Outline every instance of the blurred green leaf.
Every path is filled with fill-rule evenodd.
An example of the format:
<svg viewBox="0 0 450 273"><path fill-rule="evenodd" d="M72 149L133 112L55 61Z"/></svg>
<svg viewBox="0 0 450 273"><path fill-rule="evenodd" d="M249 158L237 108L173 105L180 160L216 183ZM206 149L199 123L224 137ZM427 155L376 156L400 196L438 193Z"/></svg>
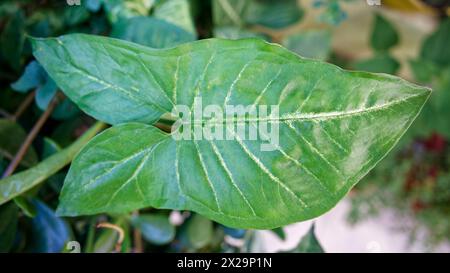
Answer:
<svg viewBox="0 0 450 273"><path fill-rule="evenodd" d="M157 18L161 19L180 27L189 32L195 37L197 36L197 31L196 31L191 12L190 0L160 0L154 9L153 16Z"/></svg>
<svg viewBox="0 0 450 273"><path fill-rule="evenodd" d="M371 36L371 40L370 40L372 48L376 50L381 52L386 51L399 43L399 35L394 26L386 19L380 14L376 14L375 19L373 25L373 30Z"/></svg>
<svg viewBox="0 0 450 273"><path fill-rule="evenodd" d="M45 83L47 77L47 73L45 71L38 62L33 60L26 66L24 71L20 78L15 82L11 84L11 88L19 92L24 93Z"/></svg>
<svg viewBox="0 0 450 273"><path fill-rule="evenodd" d="M424 41L421 51L421 57L425 60L433 62L441 66L446 66L450 65L450 17L441 22L437 30Z"/></svg>
<svg viewBox="0 0 450 273"><path fill-rule="evenodd" d="M175 236L175 227L170 223L167 215L157 214L142 214L136 217L133 217L132 222L133 226L141 231L144 238L148 241L154 244L159 245L167 244L171 242Z"/></svg>
<svg viewBox="0 0 450 273"><path fill-rule="evenodd" d="M36 216L32 220L32 227L33 245L32 249L34 252L53 253L61 252L69 238L69 230L67 224L60 218L55 215L54 211L42 202L34 199L34 204L36 208L37 212Z"/></svg>
<svg viewBox="0 0 450 273"><path fill-rule="evenodd" d="M15 155L24 141L27 135L21 126L15 122L11 120L5 119L0 119L0 154L7 158L11 160ZM38 163L38 158L36 153L33 147L30 147L21 161L21 164L26 167L30 167Z"/></svg>
<svg viewBox="0 0 450 273"><path fill-rule="evenodd" d="M155 48L163 48L172 47L184 43L193 41L196 39L193 34L179 27L167 22L166 21L150 17L135 17L128 19L123 19L114 24L111 36L117 38L130 41Z"/></svg>
<svg viewBox="0 0 450 273"><path fill-rule="evenodd" d="M63 15L64 21L66 25L70 27L73 26L80 24L88 20L90 16L90 14L87 8L83 5L77 5L69 6L65 7Z"/></svg>
<svg viewBox="0 0 450 273"><path fill-rule="evenodd" d="M424 83L429 83L433 80L432 79L436 77L440 74L440 70L438 66L434 63L433 62L422 59L417 59L415 60L410 60L409 63L415 79L419 82Z"/></svg>
<svg viewBox="0 0 450 273"><path fill-rule="evenodd" d="M16 205L20 208L25 215L31 218L35 217L37 213L37 210L31 199L27 196L19 196L13 199L13 200Z"/></svg>
<svg viewBox="0 0 450 273"><path fill-rule="evenodd" d="M62 102L61 102L57 105L52 113L51 117L54 119L59 120L67 120L73 118L81 113L81 111L76 104L73 103L68 97L64 98Z"/></svg>
<svg viewBox="0 0 450 273"><path fill-rule="evenodd" d="M35 100L37 105L41 110L45 110L48 106L51 101L56 94L57 92L57 87L55 82L49 77L48 76L44 85L38 87L36 91Z"/></svg>
<svg viewBox="0 0 450 273"><path fill-rule="evenodd" d="M10 202L1 206L0 207L0 253L8 252L13 245L16 233L19 215L17 206L12 202Z"/></svg>
<svg viewBox="0 0 450 273"><path fill-rule="evenodd" d="M303 16L303 11L299 5L297 0L279 0L275 1L269 0L251 0L249 4L247 11L244 15L245 21L251 24L255 24L260 25L271 28L278 29L287 27L298 22Z"/></svg>
<svg viewBox="0 0 450 273"><path fill-rule="evenodd" d="M287 48L303 57L322 60L326 60L328 58L331 51L331 36L330 32L322 30L312 30L299 33L288 36L283 40L282 44Z"/></svg>
<svg viewBox="0 0 450 273"><path fill-rule="evenodd" d="M14 70L19 71L22 64L22 60L21 56L24 45L25 39L25 16L21 9L19 10L9 18L6 23L0 37L0 47L2 56L9 64Z"/></svg>
<svg viewBox="0 0 450 273"><path fill-rule="evenodd" d="M44 137L43 141L43 145L42 154L41 158L44 159L48 158L48 157L61 151L62 148L59 146L60 145L50 138L46 137Z"/></svg>
<svg viewBox="0 0 450 273"><path fill-rule="evenodd" d="M376 73L385 73L395 75L400 67L400 63L388 54L380 53L375 56L369 59L362 60L358 61L353 65L356 70L365 71Z"/></svg>
<svg viewBox="0 0 450 273"><path fill-rule="evenodd" d="M210 220L198 214L194 214L187 223L186 232L190 245L195 249L200 249L208 245L212 241L214 233L213 224Z"/></svg>

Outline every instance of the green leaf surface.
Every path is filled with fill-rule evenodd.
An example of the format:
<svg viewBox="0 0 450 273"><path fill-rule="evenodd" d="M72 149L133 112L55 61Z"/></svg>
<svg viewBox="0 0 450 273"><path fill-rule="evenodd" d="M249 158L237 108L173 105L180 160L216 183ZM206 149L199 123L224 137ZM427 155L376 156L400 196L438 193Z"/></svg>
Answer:
<svg viewBox="0 0 450 273"><path fill-rule="evenodd" d="M148 17L140 16L127 19L123 19L117 22L113 27L111 35L113 37L130 41L154 48L163 48L172 47L184 43L196 40L196 37L191 33L175 25L159 19Z"/></svg>
<svg viewBox="0 0 450 273"><path fill-rule="evenodd" d="M372 48L378 51L386 51L392 47L398 44L399 40L399 34L391 23L379 14L375 15L374 25L371 37L371 44Z"/></svg>
<svg viewBox="0 0 450 273"><path fill-rule="evenodd" d="M291 35L285 38L282 43L286 48L304 57L322 60L326 60L331 52L331 36L330 32L322 30L311 30L313 31L308 31Z"/></svg>
<svg viewBox="0 0 450 273"><path fill-rule="evenodd" d="M175 227L170 223L167 215L157 214L144 214L133 218L132 221L133 226L141 231L144 238L148 241L154 244L159 245L163 245L171 242L175 236Z"/></svg>
<svg viewBox="0 0 450 273"><path fill-rule="evenodd" d="M66 94L85 111L96 118L116 125L97 136L86 145L73 161L60 197L59 214L69 216L107 212L127 212L146 207L192 210L230 227L269 229L319 216L332 208L369 171L387 154L414 120L430 94L430 90L389 75L345 71L333 65L302 58L279 46L255 39L233 41L217 39L204 40L162 50L151 49L124 41L88 35L68 35L56 39L33 39L34 55ZM233 125L244 124L247 132L255 122L279 125L279 142L272 151L261 151L266 134L256 140L244 140L228 129L233 140L175 140L172 136L151 125L162 115L171 112L173 105L193 106L194 97L201 97L204 105L275 105L279 107L279 117L273 116L264 117L237 115L188 121L190 125L210 128L226 122Z"/></svg>
<svg viewBox="0 0 450 273"><path fill-rule="evenodd" d="M30 198L26 196L19 196L13 199L13 200L16 205L20 208L25 215L31 218L35 217L37 213L36 207L35 206L32 202L31 198Z"/></svg>
<svg viewBox="0 0 450 273"><path fill-rule="evenodd" d="M24 46L25 38L25 16L22 10L19 10L11 16L3 27L3 30L0 36L0 52L2 56L14 70L19 71L22 63L21 55Z"/></svg>

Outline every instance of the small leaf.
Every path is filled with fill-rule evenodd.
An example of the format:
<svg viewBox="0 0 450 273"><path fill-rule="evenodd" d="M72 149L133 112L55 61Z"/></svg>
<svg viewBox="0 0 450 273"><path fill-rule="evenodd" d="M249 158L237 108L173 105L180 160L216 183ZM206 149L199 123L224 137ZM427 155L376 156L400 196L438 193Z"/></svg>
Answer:
<svg viewBox="0 0 450 273"><path fill-rule="evenodd" d="M430 90L389 75L345 71L330 64L303 58L277 45L267 43L259 39L230 40L212 39L198 41L167 49L152 49L124 41L97 36L74 34L51 39L33 39L34 55L65 93L87 113L115 125L97 136L78 153L69 170L60 198L58 213L68 216L102 213L123 213L146 207L194 211L222 224L232 227L269 229L317 217L329 210L390 151L411 124L430 95ZM232 130L226 130L234 136L230 141L225 139L175 140L172 136L151 125L163 115L171 112L174 105L185 105L192 109L201 96L203 108L209 105L227 106L248 105L278 106L280 115L269 118L232 113L216 118L202 117L194 121L186 117L187 133L193 134L192 126L217 127L225 122L232 125L267 122L278 125L278 140L271 151L262 150L263 136L255 140L242 139ZM251 126L244 126L248 136Z"/></svg>
<svg viewBox="0 0 450 273"><path fill-rule="evenodd" d="M415 60L410 60L409 62L410 66L415 78L418 82L426 83L430 83L435 76L439 75L439 67L434 63L433 62L422 59L419 59Z"/></svg>
<svg viewBox="0 0 450 273"><path fill-rule="evenodd" d="M357 70L366 71L376 73L381 73L396 74L396 73L400 67L400 63L389 55L381 53L374 57L369 59L359 61L354 64L354 68Z"/></svg>
<svg viewBox="0 0 450 273"><path fill-rule="evenodd" d="M69 230L67 224L60 218L56 217L53 211L43 203L36 200L33 202L37 210L37 214L32 220L33 246L34 244L33 251L36 252L40 252L51 253L60 252L64 249L65 244L69 238Z"/></svg>
<svg viewBox="0 0 450 273"><path fill-rule="evenodd" d="M376 14L375 17L374 25L371 37L371 44L372 48L378 51L386 51L392 47L398 44L399 40L399 36L393 25L382 16L380 14Z"/></svg>
<svg viewBox="0 0 450 273"><path fill-rule="evenodd" d="M37 61L31 61L26 67L21 77L15 82L11 84L11 88L19 92L25 93L31 90L31 89L36 88L46 82L47 75L44 69L40 65Z"/></svg>
<svg viewBox="0 0 450 273"><path fill-rule="evenodd" d="M277 228L270 230L277 235L281 240L285 240L286 239L286 235L283 228L281 227Z"/></svg>
<svg viewBox="0 0 450 273"><path fill-rule="evenodd" d="M297 247L290 251L288 252L301 253L324 253L324 251L320 243L317 239L314 231L315 229L314 223L305 236L301 238L300 242Z"/></svg>
<svg viewBox="0 0 450 273"><path fill-rule="evenodd" d="M139 229L142 233L143 237L148 241L154 244L159 245L163 245L171 242L175 236L175 230L174 226L170 224L169 220L167 215L157 214L142 214L132 219L132 223L134 227Z"/></svg>
<svg viewBox="0 0 450 273"><path fill-rule="evenodd" d="M1 218L0 225L0 253L4 253L9 251L13 245L16 233L17 226L19 215L17 206L11 202L4 205L0 206L0 220Z"/></svg>
<svg viewBox="0 0 450 273"><path fill-rule="evenodd" d="M294 52L304 57L322 60L326 60L330 54L331 48L331 36L329 32L320 30L314 30L300 33L288 36L282 43L285 47Z"/></svg>
<svg viewBox="0 0 450 273"><path fill-rule="evenodd" d="M193 41L196 39L194 35L179 27L165 21L149 17L132 17L134 18L119 20L114 26L111 35L112 37L119 38L155 48L161 48L172 47L184 43Z"/></svg>
<svg viewBox="0 0 450 273"><path fill-rule="evenodd" d="M86 0L86 4L85 5L87 9L88 10L92 12L96 12L100 10L102 2L102 0Z"/></svg>

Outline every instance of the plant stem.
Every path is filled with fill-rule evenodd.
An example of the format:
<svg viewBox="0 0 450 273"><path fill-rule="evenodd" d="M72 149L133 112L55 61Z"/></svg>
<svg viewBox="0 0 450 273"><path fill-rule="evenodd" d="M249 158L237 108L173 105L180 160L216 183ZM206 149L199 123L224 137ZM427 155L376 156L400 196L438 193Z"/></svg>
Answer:
<svg viewBox="0 0 450 273"><path fill-rule="evenodd" d="M0 205L20 195L30 189L46 180L46 179L60 170L65 166L71 162L73 158L86 143L106 126L103 122L98 122L94 125L78 139L68 147L42 161L35 166L29 169L0 180Z"/></svg>
<svg viewBox="0 0 450 273"><path fill-rule="evenodd" d="M15 113L11 117L12 120L16 121L23 113L33 101L35 96L35 91L34 91L27 95L27 96L19 106Z"/></svg>
<svg viewBox="0 0 450 273"><path fill-rule="evenodd" d="M13 159L10 163L5 171L1 177L4 178L10 176L15 170L26 153L40 130L58 103L59 101L58 96L55 96L49 104L47 108L35 124L18 151Z"/></svg>

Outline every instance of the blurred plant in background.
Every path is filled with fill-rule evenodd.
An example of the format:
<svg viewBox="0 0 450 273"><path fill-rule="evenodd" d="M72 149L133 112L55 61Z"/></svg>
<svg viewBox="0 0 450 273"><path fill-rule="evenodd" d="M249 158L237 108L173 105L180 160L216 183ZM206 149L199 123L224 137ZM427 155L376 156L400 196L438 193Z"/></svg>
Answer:
<svg viewBox="0 0 450 273"><path fill-rule="evenodd" d="M355 59L333 50L333 33L350 15L346 8L357 2L349 0L314 1L280 0L123 0L80 0L81 5L69 5L64 1L41 0L37 1L21 0L0 2L0 172L6 176L33 166L44 159L69 147L94 124L95 120L82 113L69 99L64 97L54 82L31 56L31 48L27 36L46 37L78 32L109 36L157 48L171 47L183 43L211 37L234 39L254 37L281 44L299 55L331 62L349 69L396 74L401 70L401 64L391 51L401 42L402 34L379 10L386 7L374 8L372 31L369 42L373 55L364 59ZM364 219L387 207L396 209L400 214L412 216L415 221L408 229L414 231L419 226L427 227L429 242L436 243L450 239L450 185L448 140L450 132L447 104L450 100L450 21L447 17L449 1L410 1L398 6L394 1L384 1L388 7L432 13L440 26L424 41L419 55L408 61L416 82L432 86L435 92L419 118L397 148L353 190L351 196L352 208L349 218L353 223ZM0 206L0 252L52 252L69 251L65 246L68 241L78 241L83 252L242 252L253 251L256 238L255 231L234 229L220 225L194 213L163 210L145 209L130 215L99 215L64 219L56 217L54 212L67 169L63 169L9 203ZM312 228L297 247L289 252L323 252ZM272 230L282 241L286 238L283 228ZM15 167L10 168L20 150L24 150ZM89 132L98 132L102 127L94 127Z"/></svg>

